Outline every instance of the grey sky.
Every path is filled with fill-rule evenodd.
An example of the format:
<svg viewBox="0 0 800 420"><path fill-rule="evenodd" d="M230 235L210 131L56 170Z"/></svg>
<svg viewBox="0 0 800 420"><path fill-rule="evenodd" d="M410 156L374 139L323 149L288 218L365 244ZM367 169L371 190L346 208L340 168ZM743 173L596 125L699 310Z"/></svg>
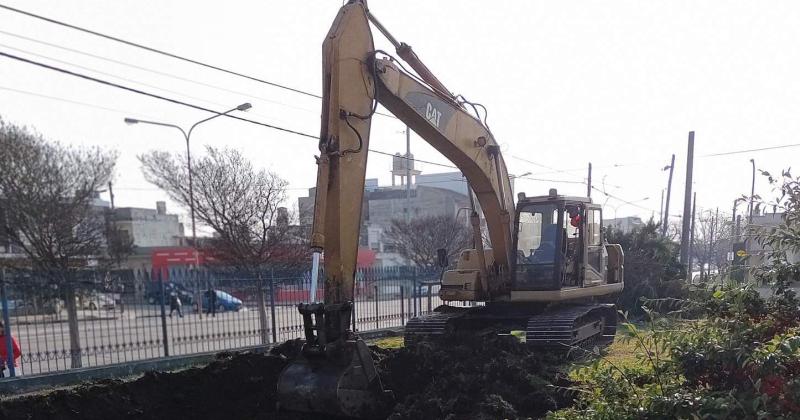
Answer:
<svg viewBox="0 0 800 420"><path fill-rule="evenodd" d="M510 173L532 172L534 178L583 181L587 162L595 164L595 185L605 178L607 192L633 202L649 196L634 207L609 198L606 214L648 216L657 211L671 153L677 154L671 215L682 210L687 132L696 130L696 155L800 142L800 91L797 41L800 37L800 3L787 1L513 1L370 1L369 7L399 40L407 41L450 89L488 107L488 121L503 149ZM176 1L26 1L4 0L5 4L319 94L322 40L341 2L333 1L277 2L251 1L206 2ZM181 152L184 147L180 133L161 128L124 125L123 117L132 116L189 125L208 114L94 84L0 57L0 114L6 121L32 126L49 138L76 144L94 144L120 150L115 192L118 205L151 207L166 196L144 181L135 155L154 148ZM247 100L255 106L245 117L311 134L318 134L320 105L318 100L159 56L0 9L0 50L222 111ZM291 182L292 202L315 182L315 140L220 118L199 128L193 136L192 153L202 154L203 144L234 147L246 153L258 166L270 168ZM759 168L777 172L792 165L800 154L800 147L771 151L696 159L695 184L699 206L730 212L733 199L749 192L751 156ZM387 152L404 151L403 126L396 119L375 117L370 147ZM518 180L515 189L535 196L554 186L565 193L586 194L584 185ZM391 157L371 155L367 174L388 185ZM29 41L19 35L188 79L194 83ZM444 158L418 138L411 139L418 159L447 163ZM108 108L101 109L24 94L20 90ZM768 195L768 185L759 176L755 192ZM420 163L425 174L448 170ZM376 35L377 46L390 51L386 41ZM592 197L603 203L607 198L596 191Z"/></svg>

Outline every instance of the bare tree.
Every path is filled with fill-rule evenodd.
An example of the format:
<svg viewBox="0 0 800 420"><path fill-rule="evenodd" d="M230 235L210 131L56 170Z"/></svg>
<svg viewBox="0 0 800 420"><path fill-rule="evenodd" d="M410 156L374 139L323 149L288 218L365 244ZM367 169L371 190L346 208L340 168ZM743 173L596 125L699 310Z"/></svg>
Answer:
<svg viewBox="0 0 800 420"><path fill-rule="evenodd" d="M81 361L76 299L76 287L89 267L109 260L105 254L107 226L102 211L92 207L92 202L97 193L111 177L116 161L116 153L104 151L96 147L76 148L45 140L41 135L0 121L0 167L2 171L0 178L0 204L3 208L2 230L10 242L24 252L30 260L23 262L48 283L60 286L56 289L65 302L68 319L72 367L81 367Z"/></svg>
<svg viewBox="0 0 800 420"><path fill-rule="evenodd" d="M388 239L394 243L399 253L404 257L418 266L427 268L435 266L437 262L437 250L442 248L447 250L448 260L454 262L457 255L463 250L471 246L472 242L472 235L471 228L462 221L457 220L453 215L436 215L422 217L413 219L408 222L400 219L393 220L390 229L384 233Z"/></svg>
<svg viewBox="0 0 800 420"><path fill-rule="evenodd" d="M258 295L262 325L266 325L264 290L264 268L296 264L307 252L304 243L305 238L288 224L290 216L281 206L287 199L286 187L288 183L276 174L262 169L256 170L250 161L239 152L231 149L218 149L206 146L207 155L193 162L192 173L194 185L194 208L197 219L203 224L213 229L216 235L208 241L208 250L220 263L232 266L258 280ZM139 157L146 179L165 191L169 197L184 207L190 208L188 173L183 157L163 152L153 151ZM262 329L263 341L267 342L266 329Z"/></svg>
<svg viewBox="0 0 800 420"><path fill-rule="evenodd" d="M712 210L707 210L700 213L695 221L694 240L692 247L693 259L701 268L701 278L707 274L706 267L710 270L714 266L718 270L727 263L727 252L730 248L731 233L730 222Z"/></svg>

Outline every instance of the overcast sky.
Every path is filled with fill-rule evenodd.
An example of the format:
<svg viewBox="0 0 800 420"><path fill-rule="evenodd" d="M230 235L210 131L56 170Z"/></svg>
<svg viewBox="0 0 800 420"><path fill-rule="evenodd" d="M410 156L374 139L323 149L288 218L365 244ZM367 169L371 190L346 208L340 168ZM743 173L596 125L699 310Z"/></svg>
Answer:
<svg viewBox="0 0 800 420"><path fill-rule="evenodd" d="M682 209L688 131L696 131L694 184L699 208L729 213L734 199L750 191L752 157L758 168L775 172L793 165L800 155L800 147L711 157L715 153L800 143L800 63L797 43L800 38L800 2L788 1L405 1L371 0L370 9L399 40L409 43L449 89L489 108L488 121L503 151L510 173L552 181L518 180L514 189L538 196L554 186L564 193L585 195L586 164L593 162L595 186L634 205L593 192L594 200L606 203L606 216L657 216L671 153L677 156L670 214L679 215ZM336 1L87 1L0 0L3 4L321 95L321 43L341 3ZM166 128L124 125L125 115L187 125L211 115L0 57L0 117L9 122L32 127L49 138L72 144L97 145L121 152L114 183L117 206L151 207L166 196L144 180L135 156L152 149L184 151L181 134ZM245 117L313 135L319 132L320 100L179 61L0 9L0 50L103 79L218 110L228 109L248 100L254 107ZM290 182L292 204L315 183L315 140L221 117L198 128L192 137L192 153L201 154L205 144L242 150L257 166L272 169ZM397 119L375 116L370 148L391 153L405 151L404 127ZM367 174L390 184L391 157L371 154ZM447 163L443 157L414 135L411 149L418 159ZM766 180L756 177L756 194L770 195ZM417 164L424 174L448 170L431 165ZM376 47L391 51L387 41L376 34Z"/></svg>

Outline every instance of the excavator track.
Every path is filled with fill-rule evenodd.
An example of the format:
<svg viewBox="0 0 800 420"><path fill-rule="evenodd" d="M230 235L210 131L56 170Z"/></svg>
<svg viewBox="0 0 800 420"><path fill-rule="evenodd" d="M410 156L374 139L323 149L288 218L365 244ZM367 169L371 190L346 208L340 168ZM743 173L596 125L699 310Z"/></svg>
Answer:
<svg viewBox="0 0 800 420"><path fill-rule="evenodd" d="M526 343L531 347L567 351L577 348L584 348L588 345L607 345L613 342L616 331L617 319L616 313L613 305L582 305L580 306L568 306L545 312L529 319L526 330Z"/></svg>
<svg viewBox="0 0 800 420"><path fill-rule="evenodd" d="M602 304L565 306L544 311L539 314L522 317L527 346L555 351L568 351L578 348L590 349L596 345L603 346L613 343L617 322L616 312L613 305ZM520 314L500 316L496 313L486 313L479 310L454 310L451 306L447 312L438 312L413 318L406 324L404 338L406 346L414 345L423 340L438 339L456 332L463 333L464 326L495 325L520 325Z"/></svg>
<svg viewBox="0 0 800 420"><path fill-rule="evenodd" d="M454 311L452 312L435 312L431 314L423 315L412 318L407 323L404 330L404 343L406 346L413 345L422 340L431 339L435 339L443 337L454 329L452 320L461 316L465 312L461 311Z"/></svg>

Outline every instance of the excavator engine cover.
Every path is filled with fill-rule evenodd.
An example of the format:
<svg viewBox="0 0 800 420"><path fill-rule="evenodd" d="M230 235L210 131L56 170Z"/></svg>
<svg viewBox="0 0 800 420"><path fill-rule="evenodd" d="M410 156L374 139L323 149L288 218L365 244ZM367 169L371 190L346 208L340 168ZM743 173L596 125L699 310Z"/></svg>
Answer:
<svg viewBox="0 0 800 420"><path fill-rule="evenodd" d="M316 413L338 416L368 419L385 417L395 402L393 393L383 388L367 345L359 338L348 332L331 343L324 343L325 333L308 336L301 355L284 369L279 378L277 389L280 410ZM311 330L324 330L327 324L328 330L335 325L341 325L341 321L335 318L343 314L338 305L330 305L327 309L321 303L301 306L300 310L304 315L304 322L308 313L316 314L316 326L310 326ZM349 316L345 315L343 321L349 320ZM326 319L325 314L331 315Z"/></svg>

